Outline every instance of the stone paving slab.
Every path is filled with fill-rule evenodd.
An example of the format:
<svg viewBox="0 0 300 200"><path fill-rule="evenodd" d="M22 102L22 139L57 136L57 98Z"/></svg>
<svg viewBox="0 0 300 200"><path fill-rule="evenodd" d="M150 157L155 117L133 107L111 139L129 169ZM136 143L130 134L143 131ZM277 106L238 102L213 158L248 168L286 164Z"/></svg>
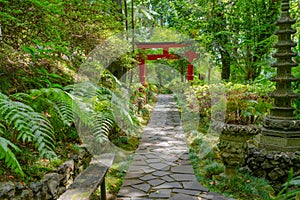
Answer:
<svg viewBox="0 0 300 200"><path fill-rule="evenodd" d="M142 139L138 149L136 150L134 159L126 174L125 179L117 197L118 200L128 200L141 199L148 200L161 199L184 200L228 200L228 198L218 194L209 192L209 190L201 185L196 178L189 158L185 135L182 127L177 107L173 97L170 95L159 95L157 103L152 113L150 121L144 131Z"/></svg>

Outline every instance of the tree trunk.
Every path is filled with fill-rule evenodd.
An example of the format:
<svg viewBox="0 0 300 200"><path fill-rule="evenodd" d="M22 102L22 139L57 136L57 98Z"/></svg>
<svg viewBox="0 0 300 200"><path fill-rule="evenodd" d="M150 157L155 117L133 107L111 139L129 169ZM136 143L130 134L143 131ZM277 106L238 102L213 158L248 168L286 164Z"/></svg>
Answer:
<svg viewBox="0 0 300 200"><path fill-rule="evenodd" d="M219 50L221 55L222 69L221 76L222 80L224 80L228 81L230 77L230 54L228 53L229 52L223 49L221 49Z"/></svg>

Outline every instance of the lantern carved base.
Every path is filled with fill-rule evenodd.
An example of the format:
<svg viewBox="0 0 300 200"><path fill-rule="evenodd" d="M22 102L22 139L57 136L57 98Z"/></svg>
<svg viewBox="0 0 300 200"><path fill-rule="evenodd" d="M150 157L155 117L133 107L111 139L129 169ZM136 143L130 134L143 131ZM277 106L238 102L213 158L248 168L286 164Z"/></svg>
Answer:
<svg viewBox="0 0 300 200"><path fill-rule="evenodd" d="M300 151L300 120L275 119L271 118L268 116L269 117L265 117L261 134L257 137L258 145L261 148L265 148L269 150L288 152Z"/></svg>
<svg viewBox="0 0 300 200"><path fill-rule="evenodd" d="M229 175L233 175L236 167L241 166L244 164L245 157L248 149L247 142L250 139L255 135L256 135L260 132L260 128L256 126L252 125L244 126L246 125L224 124L222 128L220 137L219 138L218 148L220 149L220 155L226 168L225 174Z"/></svg>

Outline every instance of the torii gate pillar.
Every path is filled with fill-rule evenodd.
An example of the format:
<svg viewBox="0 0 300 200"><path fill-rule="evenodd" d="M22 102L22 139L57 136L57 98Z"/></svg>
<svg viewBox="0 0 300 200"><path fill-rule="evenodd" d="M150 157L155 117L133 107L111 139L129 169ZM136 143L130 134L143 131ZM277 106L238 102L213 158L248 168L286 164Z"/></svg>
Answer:
<svg viewBox="0 0 300 200"><path fill-rule="evenodd" d="M187 76L187 80L189 81L193 81L194 79L194 66L192 64L188 64ZM194 59L198 57L199 54L195 52L190 51L184 54L186 56L189 63L192 63Z"/></svg>
<svg viewBox="0 0 300 200"><path fill-rule="evenodd" d="M192 64L188 64L187 76L187 80L189 81L193 81L194 79L194 66Z"/></svg>
<svg viewBox="0 0 300 200"><path fill-rule="evenodd" d="M139 69L140 69L139 77L140 79L140 83L144 86L146 86L146 72L145 59L140 59Z"/></svg>

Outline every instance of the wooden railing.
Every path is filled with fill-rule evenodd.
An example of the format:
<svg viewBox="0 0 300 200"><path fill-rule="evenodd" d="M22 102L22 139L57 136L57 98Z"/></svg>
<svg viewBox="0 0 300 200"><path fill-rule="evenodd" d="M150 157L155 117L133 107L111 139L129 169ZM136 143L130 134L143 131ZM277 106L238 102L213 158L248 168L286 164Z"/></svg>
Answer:
<svg viewBox="0 0 300 200"><path fill-rule="evenodd" d="M108 170L112 163L114 158L114 154L107 154L105 155L100 156L93 158L93 159L88 167L81 173L76 177L74 181L68 188L59 198L59 200L89 200L91 197L99 187L100 185L101 193L101 200L106 200L105 177Z"/></svg>

